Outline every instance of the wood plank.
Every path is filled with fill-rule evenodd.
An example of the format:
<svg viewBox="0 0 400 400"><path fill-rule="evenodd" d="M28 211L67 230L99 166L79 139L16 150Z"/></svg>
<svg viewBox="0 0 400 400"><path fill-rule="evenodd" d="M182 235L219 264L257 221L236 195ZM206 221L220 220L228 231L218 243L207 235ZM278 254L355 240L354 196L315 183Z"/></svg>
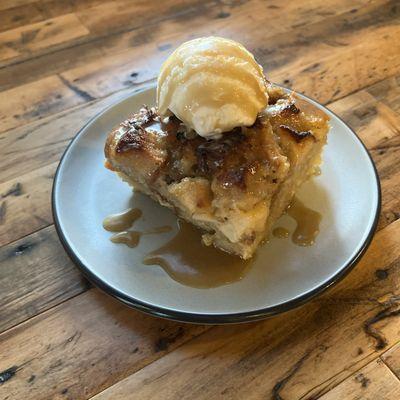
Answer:
<svg viewBox="0 0 400 400"><path fill-rule="evenodd" d="M354 374L336 387L320 398L320 400L335 400L340 399L353 400L357 400L361 399L366 400L392 400L400 397L400 382L383 362L378 358Z"/></svg>
<svg viewBox="0 0 400 400"><path fill-rule="evenodd" d="M293 65L284 68L283 72L278 72L272 80L279 82L290 81L290 86L323 103L329 102L397 73L400 67L400 45L398 39L400 30L398 26L393 29L379 29L373 33L373 40L367 39L365 43L339 50L324 58L320 58L318 63L305 64L305 59L300 60L301 65L297 67Z"/></svg>
<svg viewBox="0 0 400 400"><path fill-rule="evenodd" d="M332 110L347 122L362 140L366 147L370 149L380 146L399 135L399 130L395 127L400 121L400 117L396 110L400 103L400 97L395 101L391 101L390 108L387 104L387 96L389 92L385 90L385 86L381 83L390 81L397 78L390 78L366 88L339 100L329 104L328 108ZM400 84L397 89L400 93ZM379 92L376 88L380 88Z"/></svg>
<svg viewBox="0 0 400 400"><path fill-rule="evenodd" d="M40 20L52 18L71 13L75 13L93 8L100 5L109 4L107 11L109 15L113 13L112 2L117 10L123 7L123 5L130 6L132 2L125 0L110 1L100 0L69 0L68 2L56 0L20 0L18 1L2 0L0 4L0 22L13 21L14 19L17 24L21 19L17 17L20 17L25 14L27 9L32 12L32 18L36 18L37 14L41 16ZM138 5L136 7L143 8L146 2L141 2L135 1ZM93 9L90 14L98 14L100 10L105 11L101 8L99 9ZM190 6L193 2L186 1L185 5ZM30 24L35 21L28 20ZM114 21L111 23L115 23L115 16L113 16ZM135 16L132 12L130 17ZM173 1L169 3L173 6ZM106 25L110 21L105 21Z"/></svg>
<svg viewBox="0 0 400 400"><path fill-rule="evenodd" d="M28 172L59 160L61 155L67 146L69 142L89 119L104 109L109 105L114 103L130 93L134 93L134 90L126 90L108 97L100 101L86 103L84 106L75 107L71 109L34 122L26 125L24 127L0 134L0 182L5 182ZM46 105L46 99L40 100L36 103ZM57 103L50 103L51 108L57 107ZM142 89L139 86L137 90Z"/></svg>
<svg viewBox="0 0 400 400"><path fill-rule="evenodd" d="M27 123L61 111L79 104L92 100L91 96L76 88L72 85L64 83L61 77L51 76L40 80L8 90L0 92L0 102L2 105L2 113L0 116L0 131L12 130L16 127Z"/></svg>
<svg viewBox="0 0 400 400"><path fill-rule="evenodd" d="M400 84L400 76L395 76L390 79L383 81L367 89L370 94L398 113L400 113L400 104L399 100L400 94L398 88Z"/></svg>
<svg viewBox="0 0 400 400"><path fill-rule="evenodd" d="M108 386L136 371L205 331L208 327L198 325L180 324L148 316L128 308L117 301L93 289L64 303L59 306L0 335L0 345L1 351L0 372L14 367L15 374L1 386L1 391L13 399L28 398L55 398L86 399Z"/></svg>
<svg viewBox="0 0 400 400"><path fill-rule="evenodd" d="M387 364L393 373L400 379L400 343L398 343L390 349L384 353L383 353L381 357L383 361Z"/></svg>
<svg viewBox="0 0 400 400"><path fill-rule="evenodd" d="M0 10L4 10L15 7L20 6L27 5L36 1L37 0L2 0L0 3Z"/></svg>
<svg viewBox="0 0 400 400"><path fill-rule="evenodd" d="M155 24L175 15L179 15L193 11L196 7L202 9L207 5L216 2L212 0L204 2L198 0L189 0L169 2L161 2L156 12L154 12L154 5L150 2L132 2L128 0L117 0L117 1L101 3L88 9L73 7L77 11L53 18L28 26L0 33L0 42L7 46L20 47L21 51L18 58L10 60L0 58L0 66L11 65L27 60L33 55L29 52L21 50L36 50L34 57L65 48L94 41L101 41L109 35L113 36L145 25ZM50 42L45 34L53 28L49 23L61 29L53 29L57 36L60 35L59 40ZM19 40L20 29L27 29L28 33L23 33L22 39L30 39L39 28L38 36L46 40ZM72 31L72 35L68 35L70 25L78 24L80 33ZM47 9L46 5L41 7L42 13ZM25 46L27 41L30 46ZM79 55L84 53L75 53Z"/></svg>
<svg viewBox="0 0 400 400"><path fill-rule="evenodd" d="M131 392L139 399L177 399L186 398L209 399L224 395L233 399L249 399L264 398L283 399L316 398L329 390L374 359L386 347L400 340L399 318L388 310L398 309L400 256L398 249L400 242L400 221L396 221L378 233L367 253L353 272L333 290L299 309L259 323L224 327L215 327L94 397L97 400L111 398L115 400L127 398ZM384 325L380 320L385 312Z"/></svg>
<svg viewBox="0 0 400 400"><path fill-rule="evenodd" d="M84 42L43 56L36 55L33 59L0 70L0 82L3 82L3 88L37 79L44 73L44 65L46 73L60 73L68 69L86 65L91 62L98 62L100 53L103 57L140 46L137 52L132 54L130 62L150 57L152 53L145 48L147 44L152 50L154 42L163 49L167 47L173 48L178 44L195 36L213 34L224 35L239 40L249 47L268 69L275 66L277 62L284 63L287 58L298 58L302 51L309 49L314 45L319 45L324 37L329 41L333 34L337 35L346 23L354 25L356 32L369 25L379 24L381 20L389 19L389 5L387 0L377 0L374 4L358 10L363 1L337 1L334 7L321 0L310 2L306 1L288 2L283 5L271 5L267 7L260 1L252 0L247 2L229 3L223 6L204 4L190 7L190 13L186 14L182 8L177 9L172 3L171 8L162 21L157 21L157 29L150 23L139 29L96 39L91 42ZM12 71L17 81L13 83L1 78ZM307 33L307 38L303 39L308 23L317 30L317 34L312 35L312 29ZM136 69L136 81L140 83L142 71ZM330 45L331 52L337 48L337 44ZM263 28L267 24L271 27L267 31ZM328 16L327 24L320 25ZM294 34L282 35L283 32L290 32ZM353 33L348 29L344 29L349 34ZM372 12L372 18L367 17ZM230 29L235 25L235 30ZM312 55L315 59L316 52ZM282 49L286 49L284 55Z"/></svg>
<svg viewBox="0 0 400 400"><path fill-rule="evenodd" d="M0 333L5 330L62 302L84 291L90 286L66 255L52 226L47 228L6 246L0 247Z"/></svg>
<svg viewBox="0 0 400 400"><path fill-rule="evenodd" d="M43 15L46 19L55 17L69 13L77 13L78 11L85 10L100 4L104 4L107 0L70 0L66 2L57 0L36 0L34 5Z"/></svg>
<svg viewBox="0 0 400 400"><path fill-rule="evenodd" d="M16 51L18 56L26 55L38 50L48 48L55 45L73 40L89 34L89 30L83 25L75 14L67 14L62 16L24 26L6 31L0 33L0 61L9 58L7 48Z"/></svg>
<svg viewBox="0 0 400 400"><path fill-rule="evenodd" d="M381 182L382 195L384 196L384 200L382 203L382 209L381 218L379 224L380 228L387 225L400 218L400 186L399 188L400 164L398 161L400 158L400 134L397 137L371 150L371 153L379 169L379 171Z"/></svg>
<svg viewBox="0 0 400 400"><path fill-rule="evenodd" d="M5 59L12 58L18 56L18 51L13 49L14 48L4 47L5 46L1 47L0 45L0 52L1 50L0 57L1 58Z"/></svg>
<svg viewBox="0 0 400 400"><path fill-rule="evenodd" d="M0 32L26 25L43 20L43 18L41 14L36 7L32 4L27 4L19 7L15 7L0 11ZM19 54L17 52L16 56Z"/></svg>
<svg viewBox="0 0 400 400"><path fill-rule="evenodd" d="M161 2L157 5L157 12L153 3L146 1L117 0L110 2L103 2L91 8L82 10L77 12L78 17L83 21L86 27L90 30L92 37L100 36L104 37L111 33L113 34L130 30L146 25L151 25L167 19L182 15L191 15L195 9L199 13L215 6L217 2L208 0L203 2L196 0L188 0ZM108 17L112 14L112 18Z"/></svg>
<svg viewBox="0 0 400 400"><path fill-rule="evenodd" d="M54 163L26 174L0 185L0 207L3 210L0 223L0 247L47 226L52 224L51 205L51 190L55 171L58 163Z"/></svg>

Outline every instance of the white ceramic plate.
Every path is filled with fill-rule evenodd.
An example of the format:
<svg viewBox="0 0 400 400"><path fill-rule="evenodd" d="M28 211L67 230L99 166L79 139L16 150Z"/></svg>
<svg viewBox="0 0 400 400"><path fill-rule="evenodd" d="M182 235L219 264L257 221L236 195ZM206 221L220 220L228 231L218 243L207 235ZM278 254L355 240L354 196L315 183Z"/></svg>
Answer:
<svg viewBox="0 0 400 400"><path fill-rule="evenodd" d="M143 265L141 261L146 253L157 248L173 236L174 232L162 235L149 236L133 249L109 242L110 233L101 228L104 216L119 212L134 205L142 209L147 223L157 226L174 224L175 218L171 212L142 195L135 193L113 173L103 167L103 148L106 136L113 127L134 112L143 104L154 104L155 88L151 87L141 92L132 94L94 118L79 132L66 151L57 170L53 188L53 211L56 229L67 252L82 271L100 288L135 308L155 315L177 320L206 323L232 323L258 319L284 311L303 303L339 280L357 263L372 239L380 210L380 191L378 178L372 161L364 146L352 130L334 114L314 101L307 99L330 115L332 127L324 154L324 162L321 175L302 186L298 196L309 207L321 213L323 217L316 243L310 247L298 247L290 241L274 238L258 252L257 261L243 279L231 284L209 289L201 289L185 286L171 279L160 267ZM293 224L288 217L282 217L279 225L293 228Z"/></svg>

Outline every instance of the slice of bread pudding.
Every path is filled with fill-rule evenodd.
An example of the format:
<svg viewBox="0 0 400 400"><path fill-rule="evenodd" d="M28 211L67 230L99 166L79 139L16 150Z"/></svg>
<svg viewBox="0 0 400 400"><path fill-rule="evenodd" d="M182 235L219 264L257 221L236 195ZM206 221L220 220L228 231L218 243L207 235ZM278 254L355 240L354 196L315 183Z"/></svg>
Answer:
<svg viewBox="0 0 400 400"><path fill-rule="evenodd" d="M252 256L261 242L268 237L274 223L286 209L298 187L307 179L315 174L321 161L321 152L327 138L329 118L320 110L309 103L285 92L281 89L270 85L268 89L269 105L252 126L239 128L224 134L221 139L208 140L185 129L184 125L174 115L162 121L155 108L143 108L109 134L105 146L106 166L117 173L137 190L147 194L164 206L171 208L180 217L203 230L203 242L247 259Z"/></svg>

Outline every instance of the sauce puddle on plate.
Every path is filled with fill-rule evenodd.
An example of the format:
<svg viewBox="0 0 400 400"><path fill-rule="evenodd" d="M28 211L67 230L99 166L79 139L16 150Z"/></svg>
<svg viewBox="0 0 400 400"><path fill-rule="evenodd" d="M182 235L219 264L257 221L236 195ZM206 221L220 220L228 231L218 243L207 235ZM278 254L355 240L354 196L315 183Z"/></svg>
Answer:
<svg viewBox="0 0 400 400"><path fill-rule="evenodd" d="M217 249L212 246L206 246L202 244L200 231L190 224L184 221L178 220L178 232L172 239L162 246L146 255L143 260L144 265L158 265L174 280L185 285L198 288L209 288L216 287L239 281L245 276L255 262L256 256L246 261ZM161 234L172 231L170 226L163 226L152 228L142 231L128 230L142 215L142 211L136 208L132 208L121 213L112 215L106 218L103 223L104 229L116 233L109 239L114 243L121 243L131 247L137 247L142 236L147 235ZM308 208L298 199L294 198L287 211L288 215L295 219L297 226L292 236L292 241L296 244L302 246L311 246L319 232L319 226L322 216L317 212ZM287 238L290 232L286 228L278 227L273 230L273 235L280 238Z"/></svg>
<svg viewBox="0 0 400 400"><path fill-rule="evenodd" d="M135 221L139 219L142 215L142 211L137 208L132 208L120 213L111 215L105 218L103 222L103 228L108 231L115 232L121 232L126 230L132 226Z"/></svg>
<svg viewBox="0 0 400 400"><path fill-rule="evenodd" d="M292 236L292 241L296 244L302 246L309 246L313 245L317 236L319 232L319 227L321 220L321 214L311 209L306 207L299 199L295 197L292 202L287 211L288 215L292 217L296 222L297 226Z"/></svg>
<svg viewBox="0 0 400 400"><path fill-rule="evenodd" d="M203 245L201 241L201 232L189 224L183 221L178 221L179 229L175 237L164 245L146 255L142 263L148 265L160 265L168 275L178 282L188 286L199 288L209 288L216 287L235 282L241 280L246 274L255 260L255 256L250 260L243 260L236 256L230 255L213 247Z"/></svg>
<svg viewBox="0 0 400 400"><path fill-rule="evenodd" d="M173 228L170 226L163 226L141 232L139 231L122 231L112 236L110 239L113 243L117 243L126 244L127 246L132 248L137 246L139 244L140 240L143 235L158 234L170 232Z"/></svg>
<svg viewBox="0 0 400 400"><path fill-rule="evenodd" d="M286 212L291 217L296 221L296 228L292 236L293 243L300 246L310 246L314 244L319 231L319 226L322 218L321 214L305 206L298 198L294 197ZM273 236L280 238L286 238L289 236L289 232L286 228L278 227L273 230Z"/></svg>
<svg viewBox="0 0 400 400"><path fill-rule="evenodd" d="M286 228L280 227L278 227L273 230L273 235L278 238L288 238L290 233Z"/></svg>

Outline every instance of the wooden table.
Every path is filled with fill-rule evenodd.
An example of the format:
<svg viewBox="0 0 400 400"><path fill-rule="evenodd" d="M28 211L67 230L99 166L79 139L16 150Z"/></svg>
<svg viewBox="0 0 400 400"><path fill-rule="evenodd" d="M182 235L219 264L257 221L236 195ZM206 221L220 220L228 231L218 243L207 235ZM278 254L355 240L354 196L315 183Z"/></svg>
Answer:
<svg viewBox="0 0 400 400"><path fill-rule="evenodd" d="M0 378L0 399L242 399L400 399L400 103L400 5L398 1L330 0L265 1L256 0L110 1L92 0L0 0ZM382 185L383 202L378 231L369 250L355 269L339 285L299 309L261 322L232 326L208 326L181 324L158 319L127 308L86 281L65 254L54 231L49 196L56 166L69 141L88 119L125 94L155 78L161 63L179 43L196 36L216 34L236 39L252 50L271 80L316 98L342 117L362 138L377 165Z"/></svg>

